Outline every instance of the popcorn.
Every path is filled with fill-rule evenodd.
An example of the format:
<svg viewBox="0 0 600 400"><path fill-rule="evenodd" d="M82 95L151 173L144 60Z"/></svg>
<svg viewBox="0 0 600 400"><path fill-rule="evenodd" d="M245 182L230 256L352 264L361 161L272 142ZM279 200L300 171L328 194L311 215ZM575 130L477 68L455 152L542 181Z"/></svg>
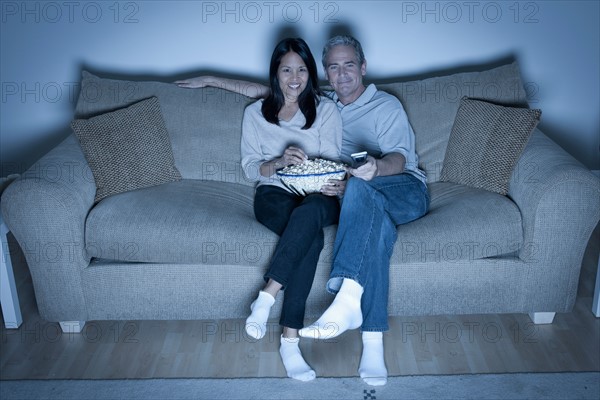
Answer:
<svg viewBox="0 0 600 400"><path fill-rule="evenodd" d="M332 161L318 158L313 160L307 160L301 164L291 165L284 168L277 173L283 175L295 175L316 174L336 172L345 171L345 164L339 163Z"/></svg>
<svg viewBox="0 0 600 400"><path fill-rule="evenodd" d="M346 165L328 160L318 158L313 160L308 160L301 164L293 165L288 166L278 171L277 174L282 182L293 192L300 195L305 195L311 193L318 193L323 185L330 179L343 179L346 172Z"/></svg>

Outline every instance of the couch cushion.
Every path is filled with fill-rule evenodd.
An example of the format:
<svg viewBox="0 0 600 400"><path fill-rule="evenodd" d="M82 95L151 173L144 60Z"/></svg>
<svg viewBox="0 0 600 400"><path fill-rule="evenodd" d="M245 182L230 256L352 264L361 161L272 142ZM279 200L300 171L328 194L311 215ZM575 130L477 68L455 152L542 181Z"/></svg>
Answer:
<svg viewBox="0 0 600 400"><path fill-rule="evenodd" d="M255 220L253 209L253 189L245 185L194 180L184 180L119 194L105 199L92 209L86 222L86 247L89 257L127 261L181 263L222 264L240 263L244 265L266 265L274 247L278 240L277 236Z"/></svg>
<svg viewBox="0 0 600 400"><path fill-rule="evenodd" d="M523 239L521 214L516 204L504 196L484 190L452 183L438 182L429 185L430 199L430 210L424 217L398 228L398 239L395 245L391 263L396 264L415 262L453 262L486 258L492 259L496 256L513 254L521 248Z"/></svg>
<svg viewBox="0 0 600 400"><path fill-rule="evenodd" d="M158 99L152 97L125 108L85 119L75 119L71 124L73 131L78 139L94 177L97 189L95 197L96 202L114 194L179 180L181 176L174 163L170 141L163 120Z"/></svg>
<svg viewBox="0 0 600 400"><path fill-rule="evenodd" d="M161 82L103 79L83 70L80 94L76 103L75 118L87 118L123 107L155 95L159 100L165 124L170 137L176 166L184 178L220 181L254 186L252 182L247 181L240 168L240 144L242 120L245 106L254 100L247 97L216 88L191 89L181 88L174 84Z"/></svg>
<svg viewBox="0 0 600 400"><path fill-rule="evenodd" d="M442 170L440 180L463 184L477 188L481 188L504 195L508 192L508 183L514 167L541 115L541 110L535 109L508 107L464 97L460 104L447 148Z"/></svg>
<svg viewBox="0 0 600 400"><path fill-rule="evenodd" d="M105 199L92 209L86 223L86 247L89 257L126 261L229 265L233 264L248 265L265 268L279 239L276 235L255 220L253 212L253 189L241 185L192 180L184 180L120 194ZM487 258L515 253L522 247L522 229L520 211L510 199L495 193L458 184L438 182L430 185L431 204L429 213L422 218L398 228L398 236L391 262L396 265L413 262L442 262ZM325 246L319 262L331 263L336 226L325 229Z"/></svg>
<svg viewBox="0 0 600 400"><path fill-rule="evenodd" d="M467 96L489 101L504 105L527 106L527 98L521 79L518 66L515 62L482 72L466 72L420 80L378 85L378 89L387 91L400 99L407 113L410 122L415 132L416 150L420 160L419 165L427 174L428 182L439 182L447 145L461 98Z"/></svg>

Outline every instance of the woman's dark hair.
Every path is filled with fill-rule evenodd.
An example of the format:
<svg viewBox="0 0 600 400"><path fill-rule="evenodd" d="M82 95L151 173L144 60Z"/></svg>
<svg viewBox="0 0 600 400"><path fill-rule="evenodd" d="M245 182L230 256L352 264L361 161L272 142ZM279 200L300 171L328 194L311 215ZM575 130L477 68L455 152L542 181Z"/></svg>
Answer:
<svg viewBox="0 0 600 400"><path fill-rule="evenodd" d="M278 115L285 102L284 95L280 88L278 76L278 71L282 58L291 51L299 55L307 67L309 78L306 86L298 98L299 107L305 118L306 122L302 129L307 129L311 127L316 118L316 110L321 92L318 85L317 69L315 60L308 46L304 40L299 38L287 38L278 43L273 52L270 63L269 78L271 88L271 92L262 105L262 114L267 121L274 124L279 125L279 120Z"/></svg>

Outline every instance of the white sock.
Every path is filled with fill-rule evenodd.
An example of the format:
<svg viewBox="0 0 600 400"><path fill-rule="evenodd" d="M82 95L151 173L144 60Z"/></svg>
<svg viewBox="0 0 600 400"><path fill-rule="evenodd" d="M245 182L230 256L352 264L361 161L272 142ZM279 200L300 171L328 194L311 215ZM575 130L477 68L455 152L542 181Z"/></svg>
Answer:
<svg viewBox="0 0 600 400"><path fill-rule="evenodd" d="M302 381L308 381L313 380L316 376L315 372L305 361L302 356L299 346L299 338L284 338L282 334L281 339L280 354L287 373L288 377Z"/></svg>
<svg viewBox="0 0 600 400"><path fill-rule="evenodd" d="M385 366L384 356L383 337L382 332L363 332L362 335L363 349L359 369L359 373L364 382L372 386L379 386L387 384L387 370Z"/></svg>
<svg viewBox="0 0 600 400"><path fill-rule="evenodd" d="M303 328L299 331L300 336L318 339L328 339L336 337L349 329L357 329L362 323L361 298L363 291L362 286L354 280L345 278L333 302L320 318L314 323L307 327Z"/></svg>
<svg viewBox="0 0 600 400"><path fill-rule="evenodd" d="M267 326L267 322L270 310L275 301L274 297L268 293L260 290L258 297L251 305L251 315L246 320L245 330L249 336L255 339L261 339L266 334Z"/></svg>

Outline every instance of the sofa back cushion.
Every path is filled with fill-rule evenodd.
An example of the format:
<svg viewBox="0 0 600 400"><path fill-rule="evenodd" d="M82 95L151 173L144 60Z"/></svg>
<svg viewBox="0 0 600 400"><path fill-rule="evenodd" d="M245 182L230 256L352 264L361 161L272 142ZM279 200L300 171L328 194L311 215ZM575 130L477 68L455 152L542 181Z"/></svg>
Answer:
<svg viewBox="0 0 600 400"><path fill-rule="evenodd" d="M527 106L527 99L517 63L513 62L499 67L484 71L460 73L421 80L377 85L380 90L384 90L400 99L415 133L416 145L416 150L419 156L419 165L427 174L428 182L439 182L447 145L461 99L464 96L490 101L497 104L519 106Z"/></svg>
<svg viewBox="0 0 600 400"><path fill-rule="evenodd" d="M129 81L100 78L83 70L81 91L76 107L75 118L85 118L123 107L152 96L158 97L166 126L170 136L176 165L183 178L220 181L253 185L247 181L240 167L240 148L241 128L244 109L253 99L216 88L186 89L170 83ZM491 101L500 105L527 106L527 98L517 63L513 63L480 72L467 72L413 81L380 84L376 87L399 98L407 113L415 133L420 166L427 174L428 182L439 182L447 145L462 96Z"/></svg>
<svg viewBox="0 0 600 400"><path fill-rule="evenodd" d="M251 182L247 181L240 167L240 142L243 113L245 108L253 99L216 88L192 89L181 88L171 83L116 80L98 77L83 70L81 88L75 111L75 118L88 118L121 108L153 96L158 97L166 128L169 134L176 166L183 178L239 183L252 186Z"/></svg>

